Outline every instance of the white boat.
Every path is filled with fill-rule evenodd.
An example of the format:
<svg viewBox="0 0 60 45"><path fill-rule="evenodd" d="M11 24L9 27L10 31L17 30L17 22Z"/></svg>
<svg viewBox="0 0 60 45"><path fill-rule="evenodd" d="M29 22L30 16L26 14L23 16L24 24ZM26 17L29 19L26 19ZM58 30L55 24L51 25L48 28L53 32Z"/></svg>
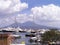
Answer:
<svg viewBox="0 0 60 45"><path fill-rule="evenodd" d="M12 34L14 35L9 35L15 38L22 38L20 37L22 36L18 35Z"/></svg>

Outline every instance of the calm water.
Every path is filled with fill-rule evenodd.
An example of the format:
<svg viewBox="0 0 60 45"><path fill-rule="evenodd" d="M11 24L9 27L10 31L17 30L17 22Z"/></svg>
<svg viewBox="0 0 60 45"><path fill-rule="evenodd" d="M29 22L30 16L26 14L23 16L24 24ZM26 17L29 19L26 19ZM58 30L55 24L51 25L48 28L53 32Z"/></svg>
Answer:
<svg viewBox="0 0 60 45"><path fill-rule="evenodd" d="M42 45L39 43L34 43L36 42L30 43L30 41L29 41L31 37L27 37L24 35L28 34L32 34L31 33L25 32L26 33L16 32L11 33L15 35L16 33L16 35L20 35L21 37L22 38L17 38L12 41L12 44L22 44L20 43L24 41L26 45ZM2 34L6 33L9 34L7 32L0 32Z"/></svg>
<svg viewBox="0 0 60 45"><path fill-rule="evenodd" d="M17 32L19 33L15 33L21 36L20 40L19 38L14 40L12 43L17 44L19 44L23 41L25 41L26 45L33 45L33 44L29 42L30 37L25 37L25 34L30 34L28 33L23 33ZM34 45L35 45L35 44L34 43ZM39 43L39 45L40 45L40 44Z"/></svg>

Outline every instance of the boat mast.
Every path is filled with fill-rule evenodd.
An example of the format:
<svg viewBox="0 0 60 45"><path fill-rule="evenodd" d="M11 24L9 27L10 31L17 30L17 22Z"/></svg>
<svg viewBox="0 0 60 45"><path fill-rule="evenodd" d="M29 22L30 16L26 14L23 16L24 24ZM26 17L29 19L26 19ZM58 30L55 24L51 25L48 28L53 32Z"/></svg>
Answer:
<svg viewBox="0 0 60 45"><path fill-rule="evenodd" d="M18 26L17 19L15 15L15 28L19 27Z"/></svg>

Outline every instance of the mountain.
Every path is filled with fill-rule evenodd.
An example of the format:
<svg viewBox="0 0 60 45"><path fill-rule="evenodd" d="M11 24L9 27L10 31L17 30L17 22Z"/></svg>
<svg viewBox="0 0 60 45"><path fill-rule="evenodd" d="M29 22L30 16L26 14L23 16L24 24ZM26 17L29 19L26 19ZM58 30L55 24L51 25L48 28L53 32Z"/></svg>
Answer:
<svg viewBox="0 0 60 45"><path fill-rule="evenodd" d="M16 23L18 24L14 23L10 25L5 27L14 27L12 28L16 27L15 28L19 27L23 29L36 29L34 30L39 29L48 29L46 28L51 29L53 28L51 27L40 25L39 25L31 21L28 21L24 23Z"/></svg>

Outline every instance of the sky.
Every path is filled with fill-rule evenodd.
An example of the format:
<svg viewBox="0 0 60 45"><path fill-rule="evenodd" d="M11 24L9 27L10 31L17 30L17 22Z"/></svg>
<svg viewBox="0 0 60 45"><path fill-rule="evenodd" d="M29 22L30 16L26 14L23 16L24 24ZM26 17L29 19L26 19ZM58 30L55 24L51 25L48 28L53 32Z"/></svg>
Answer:
<svg viewBox="0 0 60 45"><path fill-rule="evenodd" d="M11 24L15 23L15 17L18 23L24 23L28 21L32 21L37 24L47 26L56 27L60 27L60 0L0 0L0 27L6 26Z"/></svg>

